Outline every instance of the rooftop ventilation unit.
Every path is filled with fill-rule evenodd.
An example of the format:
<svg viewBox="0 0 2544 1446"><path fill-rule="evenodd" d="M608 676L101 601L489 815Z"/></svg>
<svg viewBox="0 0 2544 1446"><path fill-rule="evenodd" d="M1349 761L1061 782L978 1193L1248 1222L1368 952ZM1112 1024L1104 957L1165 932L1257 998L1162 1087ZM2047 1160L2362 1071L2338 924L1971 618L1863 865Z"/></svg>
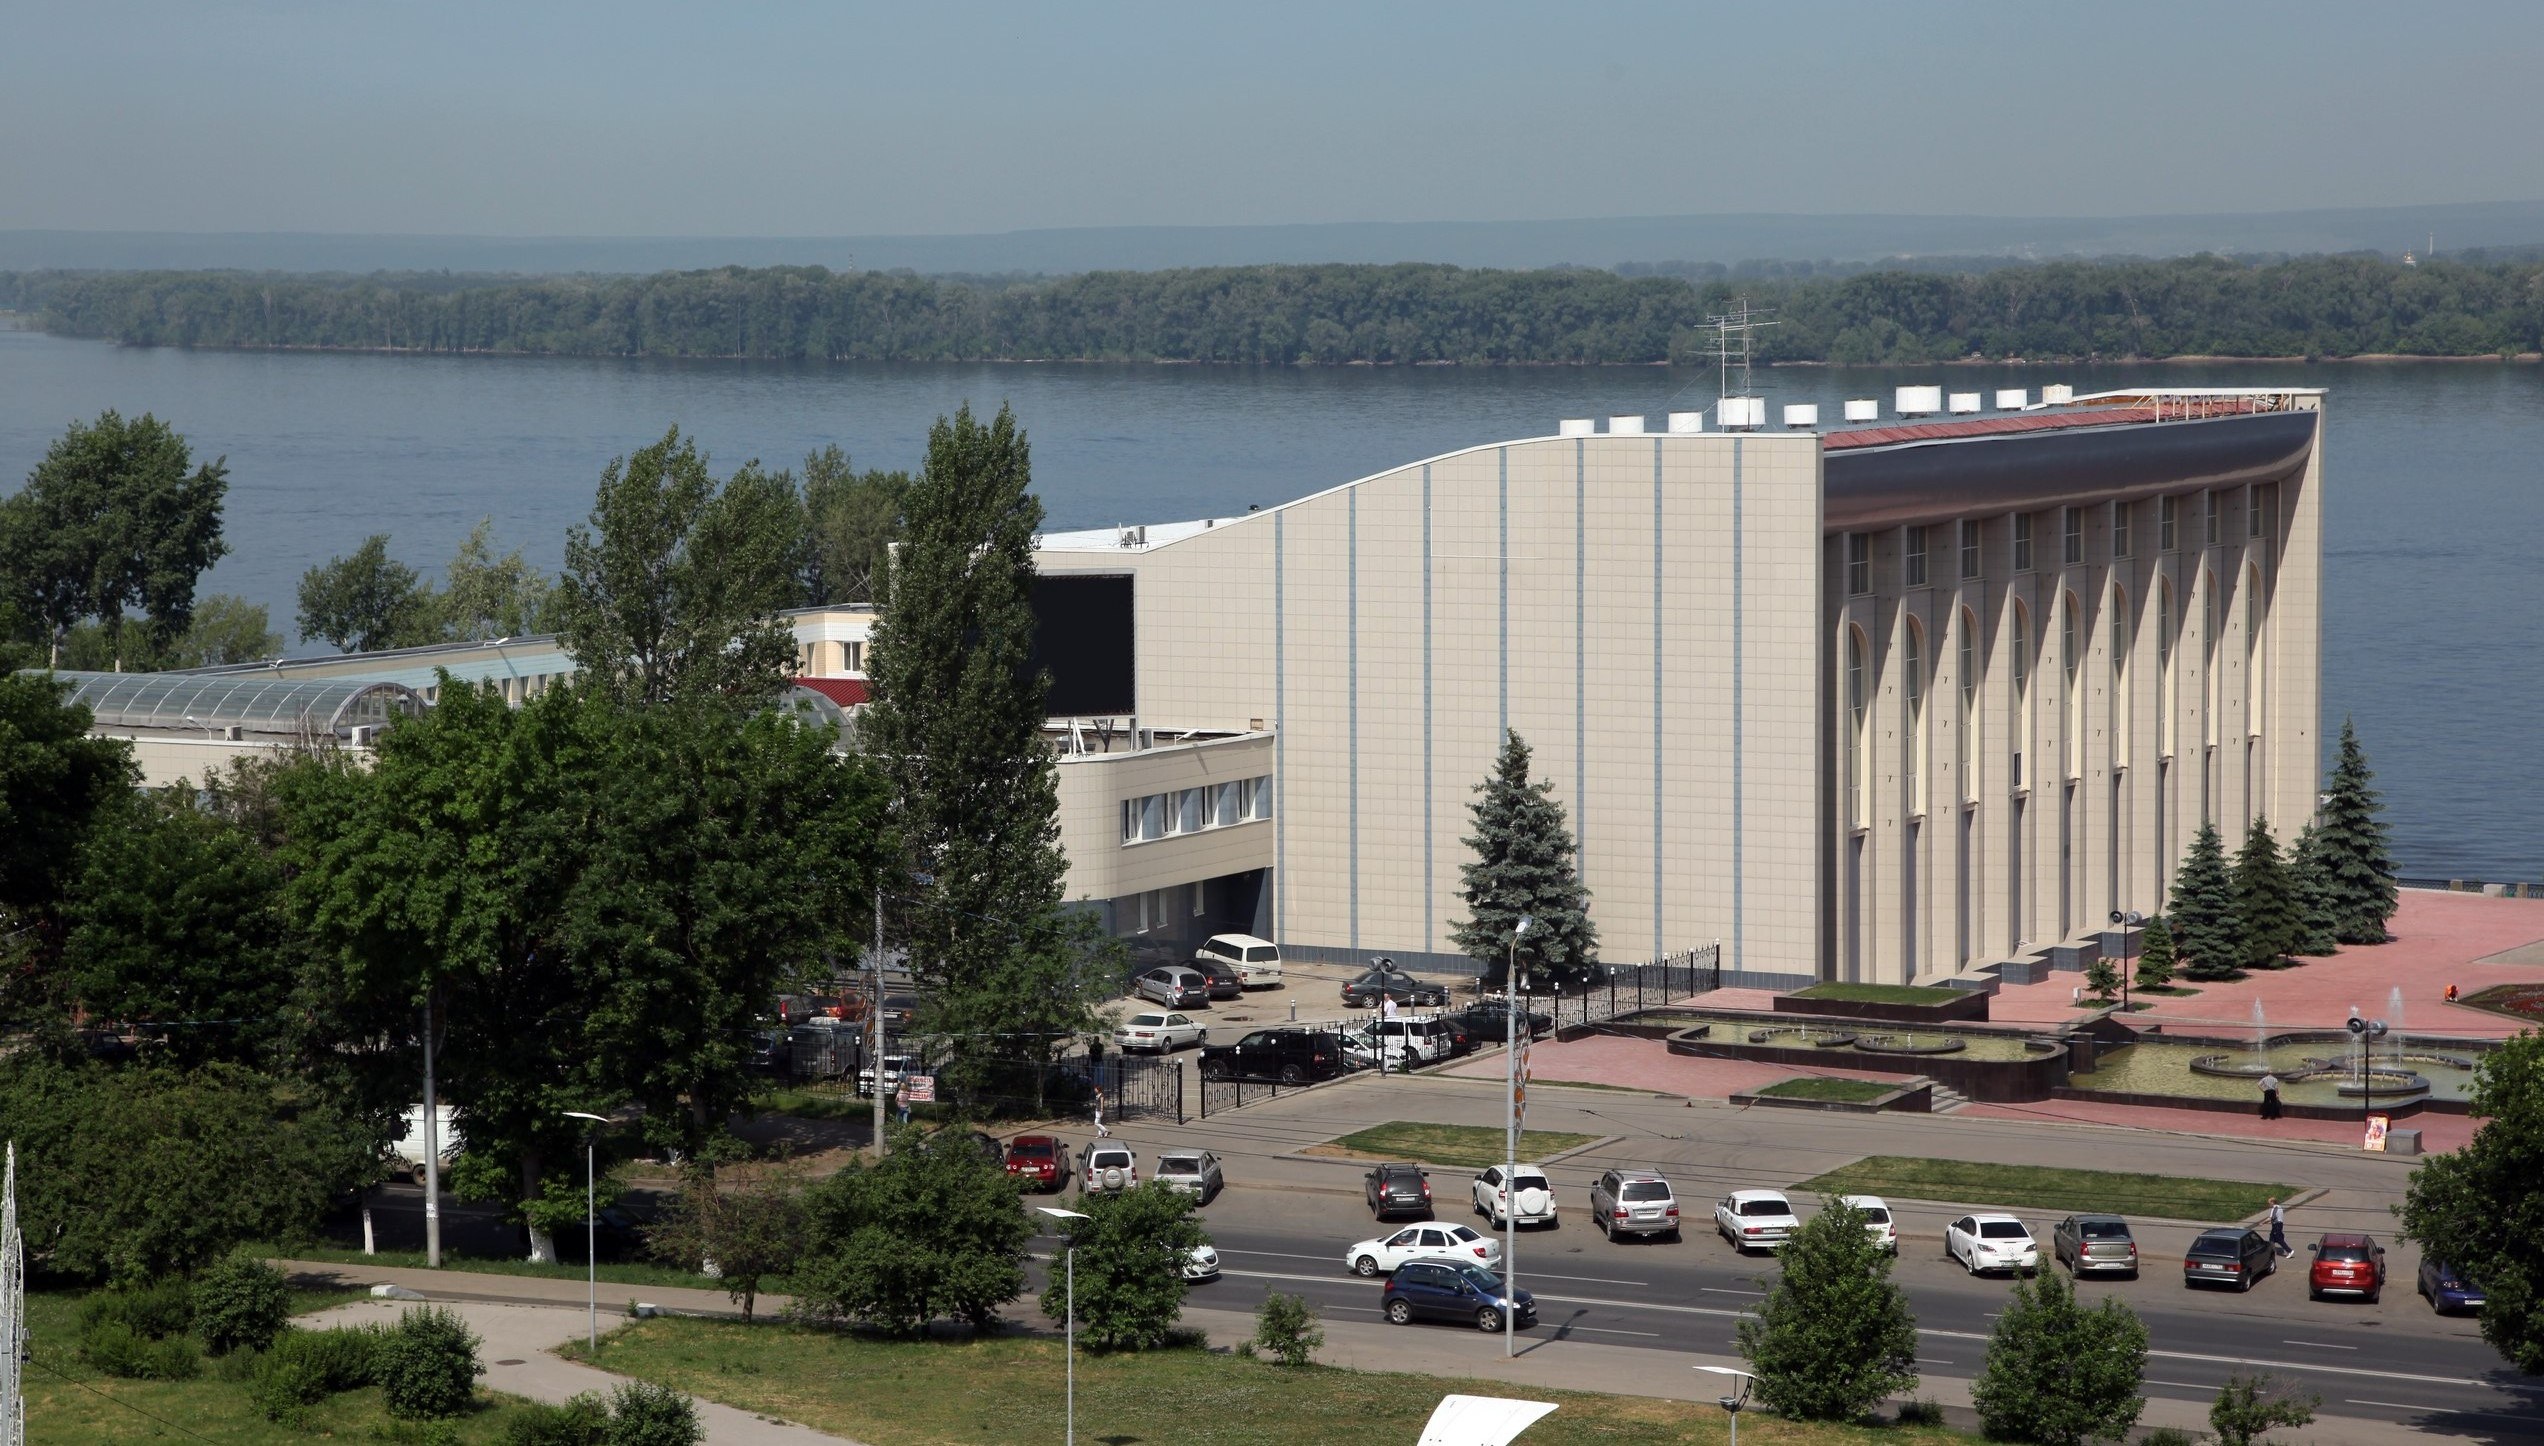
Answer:
<svg viewBox="0 0 2544 1446"><path fill-rule="evenodd" d="M2074 397L2074 388L2069 384L2053 384L2042 387L2042 401L2044 405L2061 405L2072 404Z"/></svg>
<svg viewBox="0 0 2544 1446"><path fill-rule="evenodd" d="M1718 401L1716 411L1719 425L1725 430L1755 428L1765 425L1766 400L1758 397L1724 397Z"/></svg>
<svg viewBox="0 0 2544 1446"><path fill-rule="evenodd" d="M1559 420L1558 437L1585 437L1595 434L1595 421L1589 418Z"/></svg>
<svg viewBox="0 0 2544 1446"><path fill-rule="evenodd" d="M1782 409L1783 425L1788 428L1817 428L1819 408L1816 404L1785 404Z"/></svg>
<svg viewBox="0 0 2544 1446"><path fill-rule="evenodd" d="M1954 414L1973 414L1980 411L1981 394L1976 392L1957 392L1949 394L1948 411Z"/></svg>
<svg viewBox="0 0 2544 1446"><path fill-rule="evenodd" d="M1670 412L1667 417L1667 430L1673 434L1687 434L1702 433L1704 414L1699 412Z"/></svg>
<svg viewBox="0 0 2544 1446"><path fill-rule="evenodd" d="M1877 399L1849 399L1844 402L1844 419L1848 422L1869 422L1879 420L1879 404Z"/></svg>
<svg viewBox="0 0 2544 1446"><path fill-rule="evenodd" d="M1124 526L1119 528L1118 545L1125 548L1142 547L1146 545L1146 525Z"/></svg>
<svg viewBox="0 0 2544 1446"><path fill-rule="evenodd" d="M1611 435L1639 435L1644 432L1645 418L1639 414L1629 416L1612 416L1609 420L1609 431Z"/></svg>
<svg viewBox="0 0 2544 1446"><path fill-rule="evenodd" d="M1902 416L1925 415L1943 411L1943 392L1940 386L1903 386L1895 389L1895 410Z"/></svg>
<svg viewBox="0 0 2544 1446"><path fill-rule="evenodd" d="M2025 409L2028 404L2028 389L2000 389L1995 392L1995 408L2001 411L2017 411Z"/></svg>

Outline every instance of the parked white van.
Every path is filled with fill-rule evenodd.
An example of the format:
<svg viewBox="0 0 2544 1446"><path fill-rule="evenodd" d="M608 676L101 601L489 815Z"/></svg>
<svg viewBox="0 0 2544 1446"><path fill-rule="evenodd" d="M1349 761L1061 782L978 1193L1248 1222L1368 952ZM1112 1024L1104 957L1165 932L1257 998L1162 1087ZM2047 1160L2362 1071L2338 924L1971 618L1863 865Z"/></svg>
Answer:
<svg viewBox="0 0 2544 1446"><path fill-rule="evenodd" d="M1246 934L1222 934L1210 937L1195 952L1195 958L1219 961L1234 970L1243 986L1248 988L1278 986L1282 981L1282 965L1278 947L1270 941Z"/></svg>
<svg viewBox="0 0 2544 1446"><path fill-rule="evenodd" d="M402 1134L387 1145L387 1160L393 1172L410 1175L419 1185L424 1182L424 1110L419 1102L406 1108L402 1121ZM437 1103L435 1140L445 1181L462 1148L455 1106Z"/></svg>

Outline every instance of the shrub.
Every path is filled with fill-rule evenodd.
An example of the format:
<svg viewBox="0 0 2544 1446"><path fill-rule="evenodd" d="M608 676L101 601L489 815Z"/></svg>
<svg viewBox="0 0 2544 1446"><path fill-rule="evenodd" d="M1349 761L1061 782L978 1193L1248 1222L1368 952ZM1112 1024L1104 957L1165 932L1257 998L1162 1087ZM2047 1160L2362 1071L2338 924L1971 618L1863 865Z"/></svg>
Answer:
<svg viewBox="0 0 2544 1446"><path fill-rule="evenodd" d="M1916 1380L1916 1328L1904 1293L1891 1276L1891 1256L1871 1236L1864 1213L1834 1198L1821 1213L1795 1231L1780 1252L1782 1271L1754 1317L1738 1322L1737 1342L1755 1374L1758 1394L1766 1405L1790 1419L1841 1422L1855 1420Z"/></svg>
<svg viewBox="0 0 2544 1446"><path fill-rule="evenodd" d="M2159 1427L2149 1431L2139 1439L2139 1446L2198 1446L2199 1439L2190 1432L2175 1427Z"/></svg>
<svg viewBox="0 0 2544 1446"><path fill-rule="evenodd" d="M2078 1446L2089 1437L2125 1435L2144 1407L2141 1392L2147 1347L2147 1330L2126 1305L2111 1297L2090 1311L2078 1306L2071 1283L2051 1269L2014 1288L1997 1322L1972 1396L1984 1429L1991 1438L2033 1442L2043 1446Z"/></svg>
<svg viewBox="0 0 2544 1446"><path fill-rule="evenodd" d="M1318 1312L1304 1297L1275 1291L1267 1296L1258 1312L1256 1335L1248 1345L1270 1354L1284 1366L1303 1366L1311 1363L1314 1351L1325 1343Z"/></svg>
<svg viewBox="0 0 2544 1446"><path fill-rule="evenodd" d="M465 1409L472 1399L474 1378L484 1370L476 1359L477 1337L451 1310L429 1306L404 1312L397 1326L378 1343L372 1372L392 1416L408 1420L429 1420L454 1415Z"/></svg>
<svg viewBox="0 0 2544 1446"><path fill-rule="evenodd" d="M194 1326L206 1346L216 1355L241 1349L264 1350L283 1332L291 1313L290 1291L282 1272L247 1255L234 1255L206 1269L195 1281L193 1291Z"/></svg>
<svg viewBox="0 0 2544 1446"><path fill-rule="evenodd" d="M915 1333L932 1319L951 1317L984 1329L1022 1292L1024 1248L1034 1229L1017 1206L1017 1187L1000 1162L988 1159L960 1132L931 1137L904 1129L892 1135L891 1153L873 1165L855 1163L802 1193L809 1243L792 1279L795 1313L803 1319L824 1323L845 1321L902 1334Z"/></svg>
<svg viewBox="0 0 2544 1446"><path fill-rule="evenodd" d="M746 1322L754 1317L757 1294L768 1279L793 1273L805 1247L805 1219L801 1177L781 1164L765 1168L729 1167L716 1173L694 1172L657 1222L644 1233L648 1250L660 1260L694 1271L712 1259L730 1298L741 1307Z"/></svg>
<svg viewBox="0 0 2544 1446"><path fill-rule="evenodd" d="M2302 1426L2312 1422L2320 1397L2266 1377L2239 1373L2229 1376L2212 1406L2209 1420L2222 1446L2256 1446L2273 1428Z"/></svg>
<svg viewBox="0 0 2544 1446"><path fill-rule="evenodd" d="M694 1404L685 1394L654 1383L638 1381L618 1386L611 1395L611 1418L604 1440L606 1446L695 1446L705 1438Z"/></svg>
<svg viewBox="0 0 2544 1446"><path fill-rule="evenodd" d="M609 1446L610 1415L607 1407L599 1396L583 1393L559 1405L528 1404L507 1424L503 1440L506 1446Z"/></svg>
<svg viewBox="0 0 2544 1446"><path fill-rule="evenodd" d="M1194 1198L1181 1189L1153 1180L1117 1194L1087 1196L1079 1204L1089 1218L1070 1222L1070 1247L1075 1256L1075 1313L1083 1339L1098 1350L1140 1350L1165 1343L1179 1316L1186 1285L1180 1269L1185 1252L1208 1242L1193 1214ZM1058 1318L1068 1310L1069 1287L1066 1267L1052 1274L1040 1303L1047 1314Z"/></svg>
<svg viewBox="0 0 2544 1446"><path fill-rule="evenodd" d="M190 1380L200 1373L200 1351L192 1337L183 1335L155 1339L141 1335L121 1320L104 1319L83 1332L80 1352L89 1363L107 1375L125 1379L171 1381Z"/></svg>
<svg viewBox="0 0 2544 1446"><path fill-rule="evenodd" d="M1939 1403L1929 1399L1915 1399L1901 1403L1896 1412L1897 1424L1904 1427L1942 1427L1945 1423L1943 1410Z"/></svg>
<svg viewBox="0 0 2544 1446"><path fill-rule="evenodd" d="M270 1421L297 1428L305 1423L306 1409L328 1396L323 1379L312 1365L301 1361L269 1358L260 1362L250 1385L250 1396L260 1413Z"/></svg>
<svg viewBox="0 0 2544 1446"><path fill-rule="evenodd" d="M170 1278L144 1285L92 1295L82 1310L83 1331L108 1322L120 1324L137 1337L150 1341L186 1334L193 1324L194 1301L190 1284L181 1278Z"/></svg>

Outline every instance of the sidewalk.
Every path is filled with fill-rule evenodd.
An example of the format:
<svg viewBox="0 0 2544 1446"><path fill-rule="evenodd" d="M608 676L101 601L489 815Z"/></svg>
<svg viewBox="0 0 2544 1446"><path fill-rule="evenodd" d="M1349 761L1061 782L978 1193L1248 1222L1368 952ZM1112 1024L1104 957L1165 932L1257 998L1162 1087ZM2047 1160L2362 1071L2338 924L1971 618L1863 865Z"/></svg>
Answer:
<svg viewBox="0 0 2544 1446"><path fill-rule="evenodd" d="M281 1260L273 1263L297 1280L361 1288L385 1283L407 1288L457 1313L481 1338L482 1384L492 1390L556 1405L584 1393L603 1395L631 1379L552 1355L556 1346L585 1337L588 1321L585 1283L557 1279ZM860 1446L852 1441L694 1397L708 1446ZM614 1328L623 1318L623 1302L630 1294L683 1314L739 1315L722 1291L620 1286L610 1291L620 1303L604 1314L602 1329ZM419 1302L375 1298L334 1307L304 1318L301 1324L321 1328L392 1321Z"/></svg>

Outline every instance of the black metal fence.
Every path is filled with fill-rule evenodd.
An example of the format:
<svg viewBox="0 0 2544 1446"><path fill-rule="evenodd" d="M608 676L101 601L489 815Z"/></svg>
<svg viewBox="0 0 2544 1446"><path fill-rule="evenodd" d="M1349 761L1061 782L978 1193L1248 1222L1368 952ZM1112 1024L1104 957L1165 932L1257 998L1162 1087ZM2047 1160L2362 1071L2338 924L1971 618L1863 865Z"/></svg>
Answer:
<svg viewBox="0 0 2544 1446"><path fill-rule="evenodd" d="M1094 1072L1105 1088L1108 1114L1126 1119L1171 1119L1179 1126L1187 1121L1184 1069L1181 1059L1114 1054L1099 1061Z"/></svg>
<svg viewBox="0 0 2544 1446"><path fill-rule="evenodd" d="M1644 965L1611 968L1604 980L1593 982L1587 989L1550 996L1526 996L1523 1003L1530 1012L1551 1015L1556 1031L1583 1028L1644 1010L1657 1009L1690 996L1715 990L1720 984L1720 946L1716 944L1665 956Z"/></svg>

